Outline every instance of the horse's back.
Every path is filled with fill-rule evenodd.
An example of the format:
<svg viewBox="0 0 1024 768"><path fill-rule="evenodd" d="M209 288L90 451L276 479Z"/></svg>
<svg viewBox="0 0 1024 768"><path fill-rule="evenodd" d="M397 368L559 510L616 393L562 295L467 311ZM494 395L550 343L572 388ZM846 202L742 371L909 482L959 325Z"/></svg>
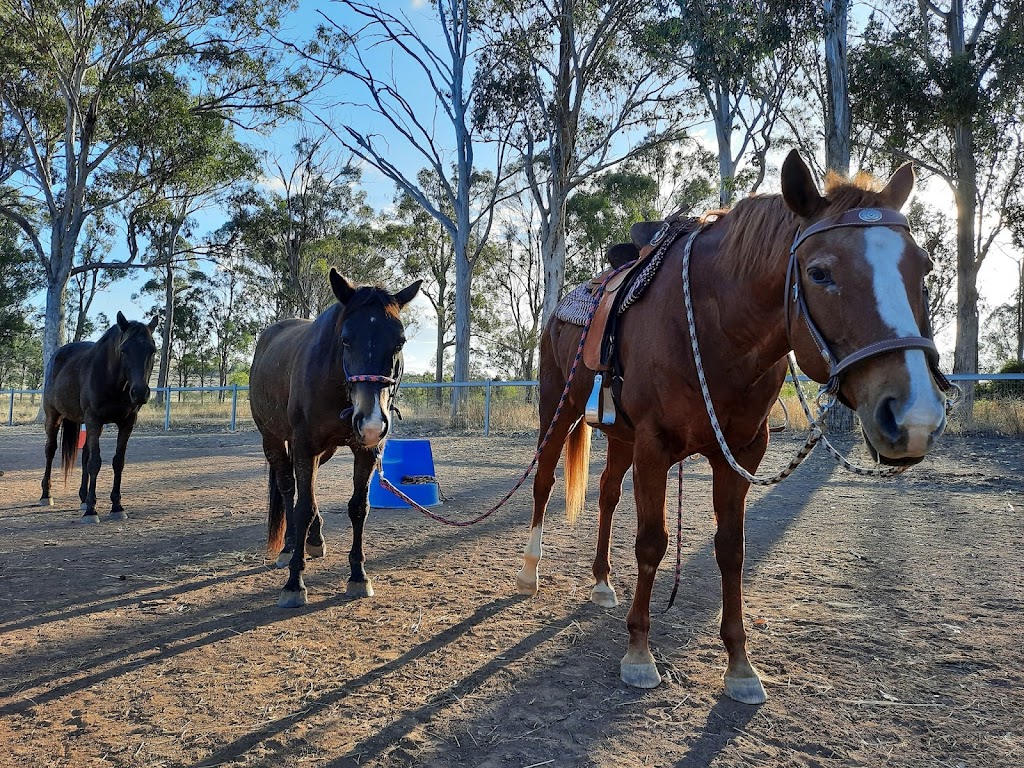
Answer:
<svg viewBox="0 0 1024 768"><path fill-rule="evenodd" d="M283 438L288 436L287 416L290 384L293 372L301 355L308 345L313 323L309 320L293 318L274 323L261 333L257 342L250 374L250 402L253 418L262 433L272 432Z"/></svg>
<svg viewBox="0 0 1024 768"><path fill-rule="evenodd" d="M48 374L43 396L43 409L57 411L63 416L79 422L83 417L80 395L82 383L91 351L95 346L95 342L86 341L70 343L62 346L54 353Z"/></svg>

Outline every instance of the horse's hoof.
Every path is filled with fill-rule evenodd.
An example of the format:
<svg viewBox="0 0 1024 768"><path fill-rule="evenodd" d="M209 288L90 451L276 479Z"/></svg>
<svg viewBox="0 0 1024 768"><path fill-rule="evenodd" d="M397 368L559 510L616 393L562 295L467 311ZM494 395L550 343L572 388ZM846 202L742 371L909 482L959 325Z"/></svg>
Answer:
<svg viewBox="0 0 1024 768"><path fill-rule="evenodd" d="M593 589L590 598L593 603L601 607L608 608L612 608L617 606L618 602L616 594L613 588L605 582L598 582Z"/></svg>
<svg viewBox="0 0 1024 768"><path fill-rule="evenodd" d="M125 521L129 519L128 515L123 509L118 511L112 511L109 516L109 519L113 521Z"/></svg>
<svg viewBox="0 0 1024 768"><path fill-rule="evenodd" d="M88 508L88 507L87 503L83 502L80 504L79 511L82 512L87 512Z"/></svg>
<svg viewBox="0 0 1024 768"><path fill-rule="evenodd" d="M282 551L278 555L275 562L275 568L282 569L289 567L290 561L292 556L291 552Z"/></svg>
<svg viewBox="0 0 1024 768"><path fill-rule="evenodd" d="M53 505L53 501L52 497L43 497L38 500L37 506L42 507L49 507Z"/></svg>
<svg viewBox="0 0 1024 768"><path fill-rule="evenodd" d="M519 594L530 595L536 595L538 592L538 587L537 580L535 579L531 581L525 576L523 570L517 575L516 582L517 590Z"/></svg>
<svg viewBox="0 0 1024 768"><path fill-rule="evenodd" d="M298 608L306 605L307 601L307 591L305 587L296 592L285 590L283 589L278 601L278 607L283 608Z"/></svg>
<svg viewBox="0 0 1024 768"><path fill-rule="evenodd" d="M354 598L367 597L371 597L375 594L371 582L368 578L366 581L347 581L346 592L347 596Z"/></svg>
<svg viewBox="0 0 1024 768"><path fill-rule="evenodd" d="M312 559L316 559L324 557L326 552L326 546L324 542L322 542L318 545L314 545L307 542L305 547L305 551L308 557Z"/></svg>
<svg viewBox="0 0 1024 768"><path fill-rule="evenodd" d="M662 679L655 663L631 664L624 661L620 663L620 676L623 682L633 687L645 689L652 689L660 685Z"/></svg>
<svg viewBox="0 0 1024 768"><path fill-rule="evenodd" d="M767 693L758 677L724 677L725 694L730 698L738 702L750 705L757 705L764 704L767 700Z"/></svg>
<svg viewBox="0 0 1024 768"><path fill-rule="evenodd" d="M79 519L82 524L99 524L99 517L97 513L93 512L93 513L84 515Z"/></svg>

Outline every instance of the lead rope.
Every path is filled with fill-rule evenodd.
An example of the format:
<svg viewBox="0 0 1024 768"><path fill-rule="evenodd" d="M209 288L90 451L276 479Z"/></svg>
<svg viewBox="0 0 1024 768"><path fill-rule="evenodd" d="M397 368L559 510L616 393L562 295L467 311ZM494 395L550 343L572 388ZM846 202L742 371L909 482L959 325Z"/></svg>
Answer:
<svg viewBox="0 0 1024 768"><path fill-rule="evenodd" d="M490 516L506 503L521 487L535 467L540 456L550 439L567 399L570 388L578 367L594 315L609 281L622 271L632 266L633 262L629 262L609 274L603 279L593 297L592 304L584 324L576 353L552 420L530 463L516 484L498 503L479 516L467 521L457 521L438 515L411 499L386 478L383 471L384 442L376 448L375 469L383 487L426 516L438 522L455 527L467 527L482 521Z"/></svg>

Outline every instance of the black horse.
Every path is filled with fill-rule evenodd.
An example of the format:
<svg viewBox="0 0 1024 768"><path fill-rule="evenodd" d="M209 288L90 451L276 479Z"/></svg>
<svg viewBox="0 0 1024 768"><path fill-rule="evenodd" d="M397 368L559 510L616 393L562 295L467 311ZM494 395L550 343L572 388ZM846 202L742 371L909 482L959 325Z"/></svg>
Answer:
<svg viewBox="0 0 1024 768"><path fill-rule="evenodd" d="M290 575L278 602L280 607L298 607L306 604L307 592L302 579L306 554L313 558L324 556L323 523L314 497L317 468L331 458L338 447L346 444L354 453L354 491L347 507L354 531L349 559L352 572L346 590L350 596L372 596L372 585L363 568L362 532L367 512L368 486L377 447L389 433L391 405L400 381L403 364L404 329L399 312L417 295L421 280L393 295L380 288L353 286L332 267L329 280L338 302L314 320L291 319L276 323L260 334L250 373L250 402L253 418L262 435L264 451L269 463L268 552L277 555L277 567L290 567Z"/></svg>
<svg viewBox="0 0 1024 768"><path fill-rule="evenodd" d="M113 461L114 479L110 498L112 503L110 519L123 520L128 518L121 504L121 481L127 443L136 422L139 408L148 401L150 394L149 381L156 351L152 331L157 327L158 317L146 323L128 320L118 311L116 323L95 342L77 342L62 346L55 353L45 382L43 400L46 436L46 467L42 482L41 506L51 506L51 468L57 447L58 429L62 426L61 439L62 465L66 482L76 460L80 426L85 423L87 434L82 460L82 478L79 494L84 523L99 522L96 507L96 483L101 461L99 440L104 424L113 423L118 427L117 446Z"/></svg>

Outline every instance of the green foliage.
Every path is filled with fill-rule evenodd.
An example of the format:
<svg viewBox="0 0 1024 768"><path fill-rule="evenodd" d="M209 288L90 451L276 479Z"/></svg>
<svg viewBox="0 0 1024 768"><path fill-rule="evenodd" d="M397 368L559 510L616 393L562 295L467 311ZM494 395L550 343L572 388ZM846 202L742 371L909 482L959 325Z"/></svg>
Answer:
<svg viewBox="0 0 1024 768"><path fill-rule="evenodd" d="M18 337L25 335L31 330L28 320L30 313L28 302L31 293L38 287L41 277L38 262L14 225L8 221L0 218L0 359L10 353Z"/></svg>

